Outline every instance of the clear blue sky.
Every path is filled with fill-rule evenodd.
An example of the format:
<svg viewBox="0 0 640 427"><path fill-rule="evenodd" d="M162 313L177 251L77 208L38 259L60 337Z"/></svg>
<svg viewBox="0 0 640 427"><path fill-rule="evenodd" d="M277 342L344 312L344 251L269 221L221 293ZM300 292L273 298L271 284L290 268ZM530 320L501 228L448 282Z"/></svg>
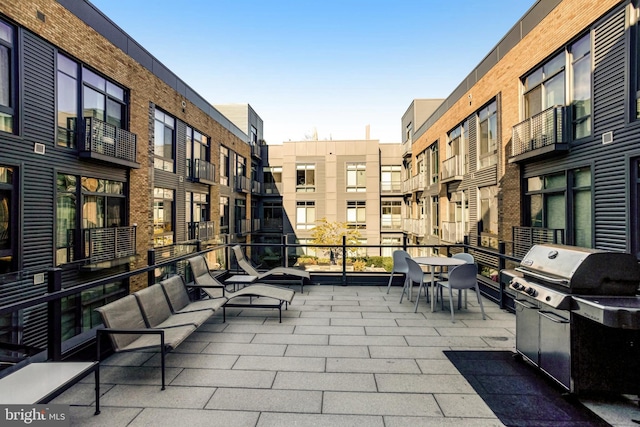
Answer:
<svg viewBox="0 0 640 427"><path fill-rule="evenodd" d="M364 139L366 126L370 125L370 137L385 142L400 142L402 116L414 98L446 98L490 51L536 1L532 0L394 0L297 0L171 0L89 0L160 61L212 104L249 103L264 120L264 139L271 144L291 140L302 140L316 129L319 139Z"/></svg>

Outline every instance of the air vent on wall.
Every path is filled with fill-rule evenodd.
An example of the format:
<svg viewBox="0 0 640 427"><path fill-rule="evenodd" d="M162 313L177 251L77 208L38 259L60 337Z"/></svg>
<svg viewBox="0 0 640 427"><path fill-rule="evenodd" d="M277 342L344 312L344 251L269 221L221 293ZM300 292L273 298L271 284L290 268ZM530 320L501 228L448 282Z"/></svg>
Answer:
<svg viewBox="0 0 640 427"><path fill-rule="evenodd" d="M614 132L610 131L602 134L602 144L609 144L613 142L613 133Z"/></svg>
<svg viewBox="0 0 640 427"><path fill-rule="evenodd" d="M44 144L40 143L35 143L34 146L34 153L41 154L45 154L46 148Z"/></svg>

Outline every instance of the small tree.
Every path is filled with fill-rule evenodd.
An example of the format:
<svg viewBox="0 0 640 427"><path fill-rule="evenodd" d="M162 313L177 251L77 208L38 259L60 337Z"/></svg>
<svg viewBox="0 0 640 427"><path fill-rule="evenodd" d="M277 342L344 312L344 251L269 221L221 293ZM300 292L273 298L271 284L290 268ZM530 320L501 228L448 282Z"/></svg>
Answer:
<svg viewBox="0 0 640 427"><path fill-rule="evenodd" d="M342 245L343 237L346 237L346 245L358 245L361 234L357 229L349 229L346 223L340 222L330 222L325 217L315 222L318 224L311 230L312 239L310 243L316 245L327 245L338 246ZM336 248L332 247L324 250L325 254L328 254L333 264L338 256L343 256L341 247Z"/></svg>

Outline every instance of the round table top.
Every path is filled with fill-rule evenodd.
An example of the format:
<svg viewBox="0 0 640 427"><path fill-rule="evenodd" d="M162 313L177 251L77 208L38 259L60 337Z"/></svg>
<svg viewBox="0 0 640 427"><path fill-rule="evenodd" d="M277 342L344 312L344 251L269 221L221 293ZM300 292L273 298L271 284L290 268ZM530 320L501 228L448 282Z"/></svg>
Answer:
<svg viewBox="0 0 640 427"><path fill-rule="evenodd" d="M466 261L461 259L449 257L428 256L426 257L411 257L415 262L419 264L437 266L453 266L462 265L466 263Z"/></svg>

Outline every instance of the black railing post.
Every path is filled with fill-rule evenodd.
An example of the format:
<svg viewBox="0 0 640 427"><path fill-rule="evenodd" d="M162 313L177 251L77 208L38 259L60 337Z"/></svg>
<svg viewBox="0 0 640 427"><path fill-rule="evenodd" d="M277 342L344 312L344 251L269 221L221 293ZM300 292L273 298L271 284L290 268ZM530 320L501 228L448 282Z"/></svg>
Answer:
<svg viewBox="0 0 640 427"><path fill-rule="evenodd" d="M61 300L57 298L48 302L48 335L47 340L48 360L60 361L62 357L62 325ZM48 270L48 293L51 294L62 290L62 269L58 268L52 268Z"/></svg>
<svg viewBox="0 0 640 427"><path fill-rule="evenodd" d="M503 242L498 242L498 250L500 254L498 261L498 268L499 294L499 307L504 310L505 306L505 292L504 285L500 279L500 273L506 266L506 262L505 258L506 252L506 244Z"/></svg>
<svg viewBox="0 0 640 427"><path fill-rule="evenodd" d="M346 236L342 236L342 255L343 260L342 267L342 282L343 286L346 286L347 284L346 266L347 262L346 238Z"/></svg>
<svg viewBox="0 0 640 427"><path fill-rule="evenodd" d="M155 265L156 261L155 251L153 248L148 250L147 256L148 260L148 266L150 266ZM152 286L155 282L155 270L151 270L147 272L148 279L148 286Z"/></svg>
<svg viewBox="0 0 640 427"><path fill-rule="evenodd" d="M287 246L288 248L287 235L283 233L282 240L282 247L283 259L284 257L283 263L284 267L288 267L289 266L288 255L288 251Z"/></svg>

